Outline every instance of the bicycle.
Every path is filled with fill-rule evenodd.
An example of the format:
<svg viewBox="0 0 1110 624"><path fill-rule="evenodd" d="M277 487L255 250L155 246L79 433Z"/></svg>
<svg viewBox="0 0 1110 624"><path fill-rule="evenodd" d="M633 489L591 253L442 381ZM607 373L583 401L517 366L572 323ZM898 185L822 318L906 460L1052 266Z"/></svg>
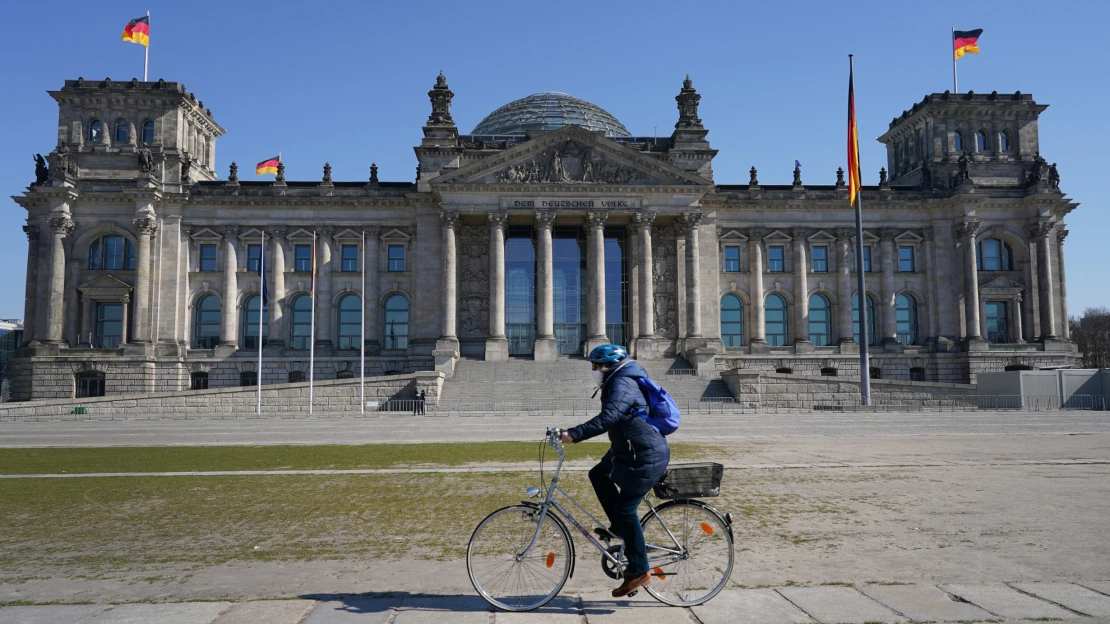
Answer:
<svg viewBox="0 0 1110 624"><path fill-rule="evenodd" d="M605 526L558 485L559 476L565 457L558 429L548 429L540 447L541 485L545 449L552 446L560 458L545 492L536 486L525 489L530 498L543 497L541 501L525 501L496 510L478 524L468 544L466 561L469 577L476 591L486 602L504 611L534 611L555 598L573 574L577 556L567 521L600 552L603 571L612 579L622 579L626 561L623 541L615 546L610 539L600 540L584 528L573 515L554 498L558 492L599 526ZM724 589L733 568L735 558L731 516L692 496L717 496L723 467L719 464L674 465L654 488L656 497L671 499L655 507L645 496L648 510L641 519L653 581L643 588L657 600L671 606L687 607L705 603ZM707 479L705 467L711 467Z"/></svg>

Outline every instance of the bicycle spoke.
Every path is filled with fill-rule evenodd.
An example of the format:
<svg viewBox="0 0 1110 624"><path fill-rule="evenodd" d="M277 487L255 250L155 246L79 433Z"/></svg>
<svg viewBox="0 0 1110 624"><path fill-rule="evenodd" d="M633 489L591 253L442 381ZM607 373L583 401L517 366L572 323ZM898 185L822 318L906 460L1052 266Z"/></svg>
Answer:
<svg viewBox="0 0 1110 624"><path fill-rule="evenodd" d="M726 525L712 512L696 504L680 503L655 510L657 515L647 518L644 527L646 540L655 544L666 544L678 541L681 554L673 555L660 551L648 561L657 574L646 590L660 601L673 605L686 606L699 604L711 598L723 588L732 569L734 556L733 545Z"/></svg>
<svg viewBox="0 0 1110 624"><path fill-rule="evenodd" d="M468 547L467 560L471 580L475 588L486 601L499 608L514 611L530 610L541 606L553 598L567 581L571 563L571 551L569 539L551 515L544 520L537 536L539 510L530 507L514 506L494 512L479 524ZM532 548L524 552L530 543Z"/></svg>

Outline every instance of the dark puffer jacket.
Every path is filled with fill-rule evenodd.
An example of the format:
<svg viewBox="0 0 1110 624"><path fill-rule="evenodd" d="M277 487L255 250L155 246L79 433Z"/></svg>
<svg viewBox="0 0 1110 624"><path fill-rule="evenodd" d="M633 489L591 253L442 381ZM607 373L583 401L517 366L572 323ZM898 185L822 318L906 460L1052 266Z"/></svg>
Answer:
<svg viewBox="0 0 1110 624"><path fill-rule="evenodd" d="M670 458L670 451L666 439L633 410L647 409L647 402L636 379L649 376L635 360L614 367L607 373L602 386L602 410L596 417L568 431L571 438L577 443L607 432L612 445L610 451L613 461L612 481L625 493L632 495L646 494L665 472Z"/></svg>

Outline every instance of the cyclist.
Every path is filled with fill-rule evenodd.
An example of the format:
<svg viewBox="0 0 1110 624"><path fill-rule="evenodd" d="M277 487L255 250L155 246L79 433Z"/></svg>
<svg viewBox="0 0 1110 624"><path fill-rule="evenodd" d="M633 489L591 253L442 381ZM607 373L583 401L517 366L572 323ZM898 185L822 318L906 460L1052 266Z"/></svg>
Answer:
<svg viewBox="0 0 1110 624"><path fill-rule="evenodd" d="M623 597L649 583L651 578L645 542L638 516L638 508L644 496L663 475L669 463L670 450L665 438L633 410L647 410L648 404L636 379L648 377L645 370L629 356L627 350L620 345L607 344L595 347L587 358L592 364L591 375L601 391L602 409L596 417L562 434L563 443L581 442L607 432L612 445L599 464L589 471L589 478L611 525L608 529L600 528L594 530L602 539L623 538L628 563L622 584L612 592L613 597Z"/></svg>

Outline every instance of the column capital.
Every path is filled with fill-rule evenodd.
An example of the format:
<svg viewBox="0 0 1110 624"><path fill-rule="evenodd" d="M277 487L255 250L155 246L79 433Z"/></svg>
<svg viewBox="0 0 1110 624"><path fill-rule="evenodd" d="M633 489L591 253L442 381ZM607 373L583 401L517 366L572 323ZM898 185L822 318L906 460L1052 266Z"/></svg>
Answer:
<svg viewBox="0 0 1110 624"><path fill-rule="evenodd" d="M837 240L843 242L848 242L856 233L855 228L840 227L842 228L836 228L835 232Z"/></svg>
<svg viewBox="0 0 1110 624"><path fill-rule="evenodd" d="M233 226L227 226L221 229L221 232L226 240L233 241L238 234L240 227L232 225Z"/></svg>
<svg viewBox="0 0 1110 624"><path fill-rule="evenodd" d="M683 212L679 219L680 222L686 230L694 229L700 226L703 218L703 213L699 211L692 211L688 212Z"/></svg>
<svg viewBox="0 0 1110 624"><path fill-rule="evenodd" d="M645 228L650 228L656 216L656 212L637 212L632 215L632 222L638 227L642 229Z"/></svg>
<svg viewBox="0 0 1110 624"><path fill-rule="evenodd" d="M129 303L131 300L130 293L126 293L121 296L121 302L125 304Z"/></svg>
<svg viewBox="0 0 1110 624"><path fill-rule="evenodd" d="M444 211L440 210L439 215L442 227L447 229L458 230L460 223L460 216L458 211Z"/></svg>
<svg viewBox="0 0 1110 624"><path fill-rule="evenodd" d="M507 222L508 214L506 211L487 212L487 220L490 227L496 229L504 229Z"/></svg>
<svg viewBox="0 0 1110 624"><path fill-rule="evenodd" d="M799 227L794 227L791 231L792 238L797 242L805 242L808 234L808 229Z"/></svg>
<svg viewBox="0 0 1110 624"><path fill-rule="evenodd" d="M33 224L29 224L21 227L27 236L29 242L37 242L39 238L40 232L40 226Z"/></svg>
<svg viewBox="0 0 1110 624"><path fill-rule="evenodd" d="M749 240L757 243L761 242L766 235L768 231L766 228L758 227L748 228L748 236Z"/></svg>
<svg viewBox="0 0 1110 624"><path fill-rule="evenodd" d="M63 237L69 236L74 231L75 227L74 221L67 216L57 216L55 217L51 217L48 221L49 226L53 229L55 233L59 234Z"/></svg>
<svg viewBox="0 0 1110 624"><path fill-rule="evenodd" d="M556 211L552 210L537 210L535 213L535 223L538 228L543 229L551 229L556 216Z"/></svg>
<svg viewBox="0 0 1110 624"><path fill-rule="evenodd" d="M980 226L980 222L976 220L968 220L958 223L954 227L954 233L957 239L964 239L969 238L974 239Z"/></svg>
<svg viewBox="0 0 1110 624"><path fill-rule="evenodd" d="M889 241L893 241L898 232L896 228L885 227L879 229L880 235L880 240L884 242Z"/></svg>
<svg viewBox="0 0 1110 624"><path fill-rule="evenodd" d="M369 239L375 239L380 236L381 226L367 226L363 228L367 235Z"/></svg>
<svg viewBox="0 0 1110 624"><path fill-rule="evenodd" d="M332 237L334 233L334 226L328 225L317 226L316 230L320 233L322 238L326 239Z"/></svg>
<svg viewBox="0 0 1110 624"><path fill-rule="evenodd" d="M193 225L186 224L182 224L180 229L182 234L187 238L190 238L194 230L195 229Z"/></svg>
<svg viewBox="0 0 1110 624"><path fill-rule="evenodd" d="M158 228L158 224L156 219L149 217L141 217L132 220L133 225L139 234L150 236L154 234Z"/></svg>
<svg viewBox="0 0 1110 624"><path fill-rule="evenodd" d="M1065 239L1068 235L1070 231L1065 228L1061 227L1057 229L1057 239L1058 245L1063 245Z"/></svg>
<svg viewBox="0 0 1110 624"><path fill-rule="evenodd" d="M285 237L287 232L287 227L282 225L277 225L273 226L269 226L265 228L266 233L269 234L270 238L275 240L279 240Z"/></svg>
<svg viewBox="0 0 1110 624"><path fill-rule="evenodd" d="M1038 221L1028 224L1028 230L1033 237L1038 238L1043 238L1048 236L1053 232L1054 224L1049 221Z"/></svg>
<svg viewBox="0 0 1110 624"><path fill-rule="evenodd" d="M934 241L934 229L932 226L928 226L922 229L922 236L925 242L930 242Z"/></svg>
<svg viewBox="0 0 1110 624"><path fill-rule="evenodd" d="M588 230L600 229L604 228L609 213L605 211L589 211L586 216L586 225Z"/></svg>

